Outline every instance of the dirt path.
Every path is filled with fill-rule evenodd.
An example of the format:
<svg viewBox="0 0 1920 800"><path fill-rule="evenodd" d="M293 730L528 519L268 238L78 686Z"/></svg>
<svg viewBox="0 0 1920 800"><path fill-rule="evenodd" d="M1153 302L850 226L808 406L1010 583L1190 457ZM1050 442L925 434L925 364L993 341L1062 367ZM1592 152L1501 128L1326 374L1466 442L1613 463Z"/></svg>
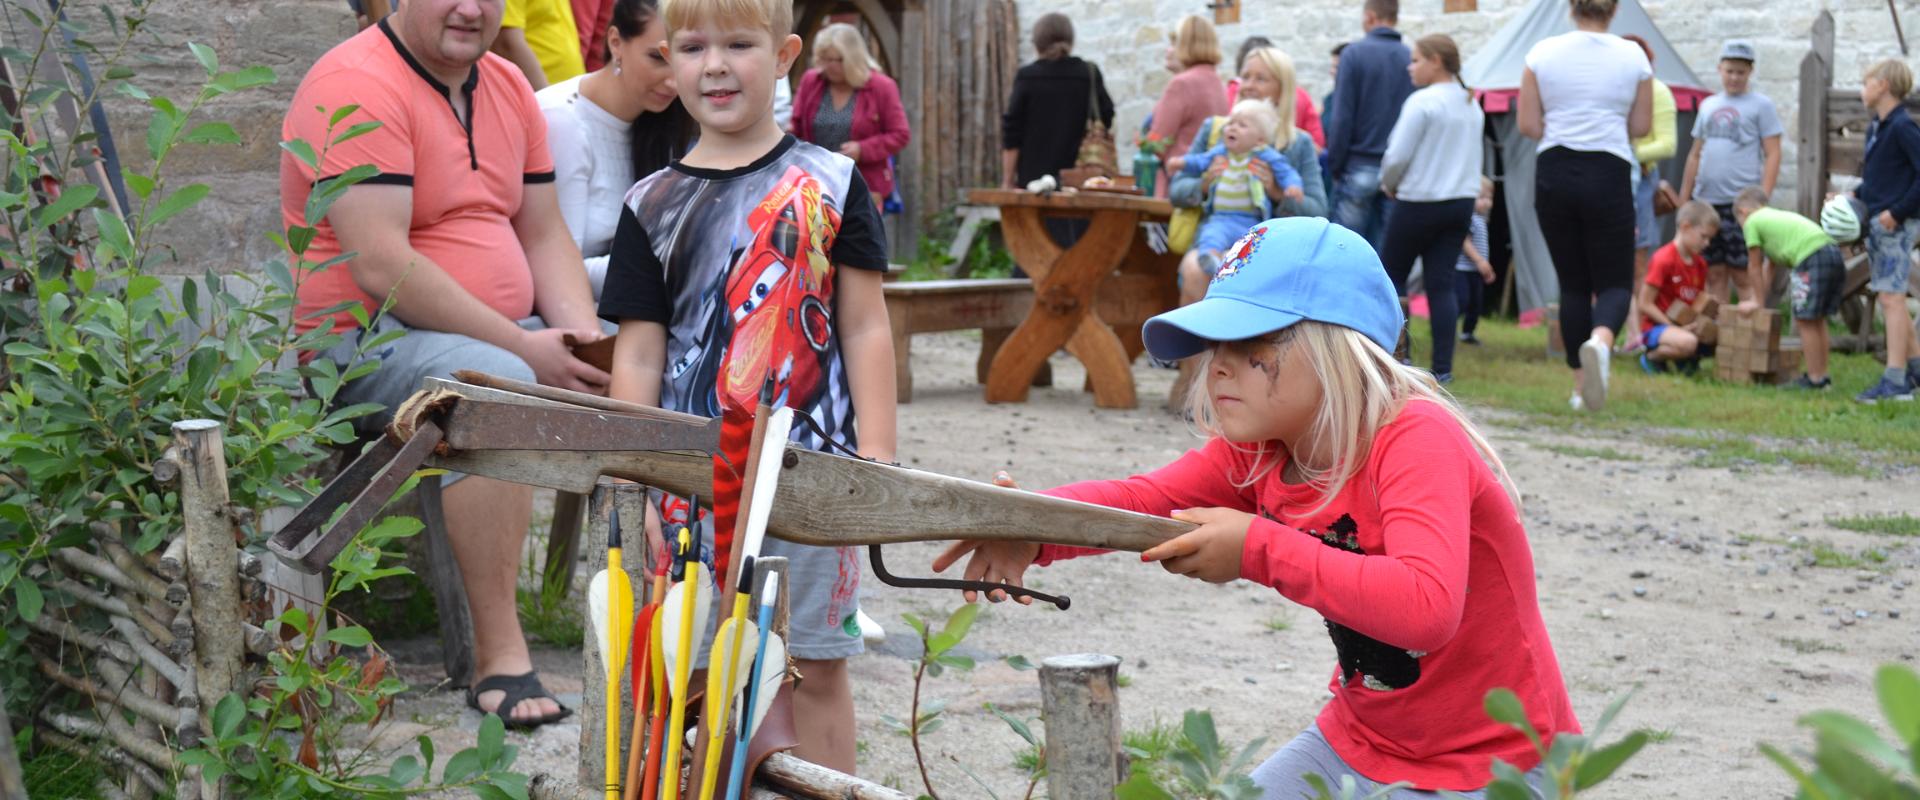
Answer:
<svg viewBox="0 0 1920 800"><path fill-rule="evenodd" d="M1914 476L1870 480L1772 467L1727 470L1689 466L1690 455L1605 434L1543 426L1478 412L1523 490L1545 618L1578 714L1592 722L1611 697L1639 685L1616 730L1644 727L1669 734L1628 765L1600 797L1752 798L1789 796L1785 776L1757 753L1756 741L1796 745L1806 738L1793 719L1815 708L1841 708L1878 719L1870 682L1875 665L1920 654L1919 542L1843 531L1826 525L1828 516L1912 510L1919 494ZM1020 798L1027 785L1011 762L1024 743L982 707L987 702L1023 718L1039 716L1038 678L995 659L1100 651L1123 658L1122 710L1128 729L1178 721L1184 709L1211 708L1225 739L1236 744L1265 736L1264 756L1308 724L1325 699L1334 654L1317 614L1249 583L1214 586L1178 578L1122 557L1079 559L1032 573L1037 586L1074 597L1072 612L998 605L982 614L965 646L981 668L928 681L926 696L948 701L947 724L925 739L934 782L948 798L988 796L960 767L961 763L1002 798ZM1036 389L1027 405L985 407L972 377L977 336L919 336L914 347L916 399L900 409L900 455L909 466L982 479L1003 467L1031 488L1151 469L1199 443L1183 424L1158 409L1173 373L1137 365L1143 409L1122 412L1093 409L1076 362L1055 358L1056 389ZM862 775L917 794L921 791L910 747L879 718L907 716L915 643L899 614L943 619L959 598L893 589L868 580L862 603L893 637L852 664L859 707ZM521 769L572 773L577 726L560 724L524 740ZM433 692L403 710L424 725L445 724L450 746L476 724L453 695ZM578 654L545 651L538 658L556 691L578 692ZM903 574L923 574L936 545L889 548L889 566ZM1812 566L1817 551L1826 563L1858 558L1871 547L1887 559L1848 567ZM413 677L430 683L438 656L428 651Z"/></svg>

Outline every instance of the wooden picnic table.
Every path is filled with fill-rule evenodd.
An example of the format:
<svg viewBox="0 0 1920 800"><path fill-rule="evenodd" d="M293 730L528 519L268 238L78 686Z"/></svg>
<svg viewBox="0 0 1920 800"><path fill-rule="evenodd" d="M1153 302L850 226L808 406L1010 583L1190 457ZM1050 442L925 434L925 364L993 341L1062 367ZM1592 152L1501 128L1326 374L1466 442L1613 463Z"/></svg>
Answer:
<svg viewBox="0 0 1920 800"><path fill-rule="evenodd" d="M1173 211L1168 201L1118 193L1090 192L1037 194L1020 190L978 189L969 192L970 204L998 206L1003 235L1014 260L1033 279L1034 301L1027 315L1002 344L989 367L985 395L986 402L1025 402L1031 383L1048 357L1063 346L1084 365L1097 407L1134 408L1138 404L1130 363L1143 350L1139 329L1146 318L1177 305L1177 254L1153 252L1146 242L1140 223L1166 220ZM1090 217L1090 226L1074 246L1062 249L1049 235L1044 220L1051 217ZM1096 309L1096 295L1117 292L1128 300L1129 319L1104 320Z"/></svg>

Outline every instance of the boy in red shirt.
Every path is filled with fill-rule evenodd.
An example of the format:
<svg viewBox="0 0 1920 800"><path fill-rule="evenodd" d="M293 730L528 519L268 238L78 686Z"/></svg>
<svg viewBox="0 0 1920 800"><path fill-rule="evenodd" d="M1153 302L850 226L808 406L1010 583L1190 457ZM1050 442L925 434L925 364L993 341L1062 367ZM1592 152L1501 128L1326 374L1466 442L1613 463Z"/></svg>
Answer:
<svg viewBox="0 0 1920 800"><path fill-rule="evenodd" d="M1640 289L1641 326L1644 351L1640 358L1641 367L1649 373L1666 372L1670 363L1678 363L1690 374L1697 366L1700 333L1707 319L1702 310L1712 296L1705 292L1708 268L1702 253L1718 229L1718 214L1712 207L1700 201L1690 201L1677 211L1675 239L1656 251L1650 259L1646 282ZM1676 300L1683 302L1696 311L1694 320L1686 325L1677 324L1666 314Z"/></svg>

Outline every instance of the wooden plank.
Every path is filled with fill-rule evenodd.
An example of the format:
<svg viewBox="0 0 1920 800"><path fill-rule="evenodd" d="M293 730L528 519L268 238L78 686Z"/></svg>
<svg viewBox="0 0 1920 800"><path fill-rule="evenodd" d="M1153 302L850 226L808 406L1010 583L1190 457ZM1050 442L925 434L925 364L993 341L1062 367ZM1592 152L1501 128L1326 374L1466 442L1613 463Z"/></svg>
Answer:
<svg viewBox="0 0 1920 800"><path fill-rule="evenodd" d="M904 282L887 285L884 290L887 297L891 299L897 296L916 296L936 294L953 294L985 291L1031 289L1032 283L1029 278L984 279L947 279Z"/></svg>
<svg viewBox="0 0 1920 800"><path fill-rule="evenodd" d="M474 678L472 622L462 572L453 554L442 499L440 479L429 478L417 485L414 494L420 508L425 537L428 565L421 577L428 585L435 603L444 671L454 688L469 686Z"/></svg>
<svg viewBox="0 0 1920 800"><path fill-rule="evenodd" d="M1825 118L1828 112L1827 103L1830 75L1828 63L1815 53L1809 53L1802 58L1799 71L1800 89L1798 120L1798 171L1797 210L1805 217L1817 219L1829 181Z"/></svg>
<svg viewBox="0 0 1920 800"><path fill-rule="evenodd" d="M759 781L769 784L789 795L806 800L909 800L909 796L887 787L804 761L787 753L775 753L767 757L760 765L755 776Z"/></svg>
<svg viewBox="0 0 1920 800"><path fill-rule="evenodd" d="M1021 190L976 188L967 191L968 202L981 205L991 204L1002 208L1004 233L1005 211L1008 207L1027 207L1069 211L1120 210L1133 211L1149 217L1169 218L1173 209L1167 200L1106 192L1058 192L1039 194Z"/></svg>

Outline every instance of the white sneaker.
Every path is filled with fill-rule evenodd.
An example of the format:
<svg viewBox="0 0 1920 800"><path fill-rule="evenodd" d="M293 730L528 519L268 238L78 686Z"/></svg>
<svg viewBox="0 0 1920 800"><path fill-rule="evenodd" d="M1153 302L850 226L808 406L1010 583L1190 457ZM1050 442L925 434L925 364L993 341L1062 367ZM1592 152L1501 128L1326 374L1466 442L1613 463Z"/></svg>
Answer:
<svg viewBox="0 0 1920 800"><path fill-rule="evenodd" d="M1611 353L1608 345L1592 338L1582 343L1580 350L1581 369L1578 391L1586 410L1598 412L1604 408L1607 397Z"/></svg>
<svg viewBox="0 0 1920 800"><path fill-rule="evenodd" d="M856 609L856 623L860 631L863 641L868 644L877 644L886 640L887 635L885 630L874 620L862 610Z"/></svg>
<svg viewBox="0 0 1920 800"><path fill-rule="evenodd" d="M1584 410L1584 403L1577 388L1570 396L1569 401L1570 408L1576 412Z"/></svg>

